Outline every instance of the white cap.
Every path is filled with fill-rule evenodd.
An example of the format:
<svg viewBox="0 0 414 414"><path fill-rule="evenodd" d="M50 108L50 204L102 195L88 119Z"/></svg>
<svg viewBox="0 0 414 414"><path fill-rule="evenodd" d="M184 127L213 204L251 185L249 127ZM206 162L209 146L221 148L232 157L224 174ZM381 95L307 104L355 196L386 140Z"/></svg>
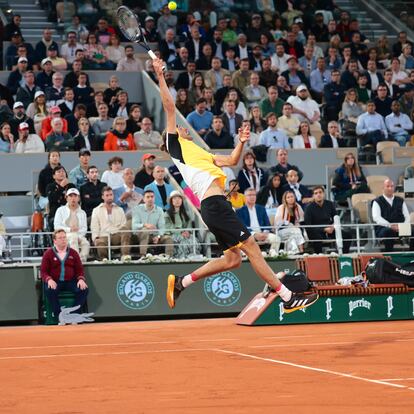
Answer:
<svg viewBox="0 0 414 414"><path fill-rule="evenodd" d="M19 124L18 129L18 130L22 131L21 130L29 129L29 124L25 122L23 122Z"/></svg>
<svg viewBox="0 0 414 414"><path fill-rule="evenodd" d="M299 92L303 91L304 90L308 90L307 86L305 84L301 84L297 87L296 91Z"/></svg>
<svg viewBox="0 0 414 414"><path fill-rule="evenodd" d="M23 103L19 101L18 101L14 103L13 108L14 109L18 108L19 107L24 107Z"/></svg>
<svg viewBox="0 0 414 414"><path fill-rule="evenodd" d="M28 62L28 59L25 57L21 57L18 59L18 63L24 62Z"/></svg>
<svg viewBox="0 0 414 414"><path fill-rule="evenodd" d="M47 57L48 58L44 58L41 62L41 66L43 66L47 63L52 63L52 60L51 59Z"/></svg>
<svg viewBox="0 0 414 414"><path fill-rule="evenodd" d="M38 97L43 95L44 97L45 93L42 91L37 91L35 94L34 99L37 99Z"/></svg>
<svg viewBox="0 0 414 414"><path fill-rule="evenodd" d="M80 193L77 188L71 188L66 191L66 196L68 196L72 194L76 194L76 195L80 196Z"/></svg>

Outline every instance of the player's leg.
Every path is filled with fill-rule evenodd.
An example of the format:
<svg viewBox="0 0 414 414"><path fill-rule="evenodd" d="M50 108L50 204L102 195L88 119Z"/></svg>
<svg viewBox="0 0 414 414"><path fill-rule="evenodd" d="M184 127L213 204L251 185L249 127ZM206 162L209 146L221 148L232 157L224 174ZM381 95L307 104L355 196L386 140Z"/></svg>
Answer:
<svg viewBox="0 0 414 414"><path fill-rule="evenodd" d="M176 300L182 291L191 284L199 280L233 268L239 267L241 263L241 254L239 248L233 248L225 251L224 252L222 257L209 261L197 269L189 275L182 277L178 277L174 275L169 275L168 279L167 296L167 300L170 307L174 308Z"/></svg>

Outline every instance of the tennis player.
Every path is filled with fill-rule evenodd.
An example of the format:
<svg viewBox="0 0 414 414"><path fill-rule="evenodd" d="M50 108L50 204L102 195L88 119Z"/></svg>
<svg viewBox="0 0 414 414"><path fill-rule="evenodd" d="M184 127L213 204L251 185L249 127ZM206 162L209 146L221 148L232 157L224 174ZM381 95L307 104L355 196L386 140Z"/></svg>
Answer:
<svg viewBox="0 0 414 414"><path fill-rule="evenodd" d="M170 307L174 308L177 300L182 291L192 284L202 279L240 266L242 260L241 250L247 255L253 268L258 275L279 294L283 302L285 312L289 313L310 306L318 299L318 295L314 293L306 294L292 292L281 283L264 259L258 245L244 224L240 222L224 194L226 176L221 167L237 165L242 154L244 144L249 140L249 132L247 128L239 131L239 142L230 155L213 155L195 144L187 129L176 124L175 104L165 81L162 68L166 63L157 58L153 63L154 69L158 77L162 103L167 116L167 128L163 135L165 150L171 157L187 184L201 201L201 215L204 222L215 236L219 246L223 251L223 256L210 261L197 269L193 273L183 276L177 276L172 274L168 276L167 300Z"/></svg>

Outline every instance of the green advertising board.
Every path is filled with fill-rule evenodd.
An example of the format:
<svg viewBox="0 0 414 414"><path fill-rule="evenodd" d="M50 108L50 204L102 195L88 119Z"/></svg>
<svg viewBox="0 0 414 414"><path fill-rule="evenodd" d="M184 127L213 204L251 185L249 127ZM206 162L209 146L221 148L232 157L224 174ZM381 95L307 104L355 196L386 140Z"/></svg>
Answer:
<svg viewBox="0 0 414 414"><path fill-rule="evenodd" d="M387 295L348 296L320 297L316 303L310 307L299 311L288 314L283 312L283 305L277 297L268 308L259 316L254 325L277 325L284 324L317 323L356 322L365 321L414 319L414 291L406 294Z"/></svg>

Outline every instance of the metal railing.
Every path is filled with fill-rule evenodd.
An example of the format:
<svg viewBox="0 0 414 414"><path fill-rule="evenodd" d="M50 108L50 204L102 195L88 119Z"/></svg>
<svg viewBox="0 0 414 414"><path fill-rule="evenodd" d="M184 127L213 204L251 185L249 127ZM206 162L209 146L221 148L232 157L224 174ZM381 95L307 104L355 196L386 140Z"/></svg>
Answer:
<svg viewBox="0 0 414 414"><path fill-rule="evenodd" d="M409 236L394 237L377 239L374 224L335 224L335 238L311 239L307 237L306 229L319 228L324 228L328 225L318 226L302 225L297 227L302 230L305 240L305 247L310 246L314 243L322 242L324 247L328 249L328 253L335 251L342 255L344 242L349 242L351 246L350 252L358 254L377 251L382 247L382 242L388 239L398 239L403 243L398 245L400 249L408 244L413 237ZM52 232L21 232L19 233L9 233L3 236L7 242L7 246L3 253L3 261L10 261L23 263L35 261L39 261L44 251L52 246ZM182 258L172 256L170 260L163 255L163 261L169 261L207 260L211 255L211 249L218 245L215 239L205 228L189 228L170 231L165 231L164 235L172 236L177 232L189 231L191 242L191 252L186 257ZM139 248L144 246L148 249L170 247L172 243L156 244L139 244L133 236L137 233L129 230L122 230L117 233L132 233L131 244L121 247L127 247L132 253L132 261L139 258ZM121 245L112 245L108 237L107 260L113 260L118 257L114 250L120 250ZM97 255L93 250L106 248L104 247L96 247L92 241L90 231L87 235L92 253L87 260L97 260ZM343 238L343 229L351 230L352 237ZM280 251L271 254L274 258L280 255L285 256L290 252ZM270 256L270 249L262 246L266 256ZM141 230L156 235L157 230ZM267 227L267 231L276 232L275 227ZM145 260L144 256L141 260Z"/></svg>

